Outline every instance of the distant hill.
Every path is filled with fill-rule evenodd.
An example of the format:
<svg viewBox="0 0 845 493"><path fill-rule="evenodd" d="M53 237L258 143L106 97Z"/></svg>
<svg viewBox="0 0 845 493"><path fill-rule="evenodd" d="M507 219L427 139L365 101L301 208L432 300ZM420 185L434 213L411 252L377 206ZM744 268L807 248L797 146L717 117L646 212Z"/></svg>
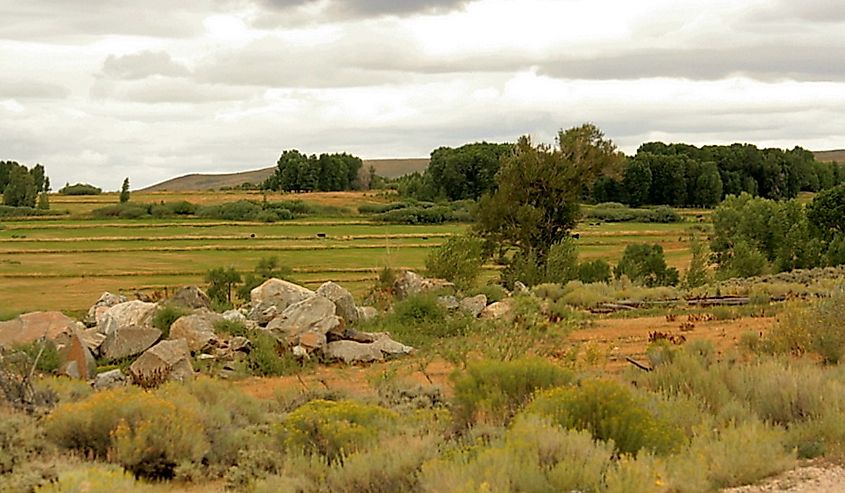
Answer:
<svg viewBox="0 0 845 493"><path fill-rule="evenodd" d="M836 150L813 152L813 153L816 160L822 162L830 162L835 161L839 163L845 163L845 149L840 150Z"/></svg>
<svg viewBox="0 0 845 493"><path fill-rule="evenodd" d="M274 173L275 167L237 173L217 174L190 174L170 179L141 190L149 192L160 191L171 191L175 192L215 190L228 187L236 187L246 183L260 184ZM374 167L377 175L389 178L393 178L418 171L423 172L429 163L429 158L411 158L407 159L380 159L364 160L364 168Z"/></svg>

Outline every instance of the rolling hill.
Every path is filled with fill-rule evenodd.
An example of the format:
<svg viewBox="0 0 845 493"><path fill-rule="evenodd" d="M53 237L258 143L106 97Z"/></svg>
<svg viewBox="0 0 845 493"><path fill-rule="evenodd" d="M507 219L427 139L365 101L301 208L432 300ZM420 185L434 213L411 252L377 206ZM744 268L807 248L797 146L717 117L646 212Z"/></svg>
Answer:
<svg viewBox="0 0 845 493"><path fill-rule="evenodd" d="M836 150L824 151L813 152L814 156L817 161L824 162L830 162L835 161L839 163L845 163L845 149Z"/></svg>
<svg viewBox="0 0 845 493"><path fill-rule="evenodd" d="M244 183L259 184L274 173L275 167L243 172L220 174L190 174L170 179L140 190L145 192L166 191L180 192L216 190L227 187L237 187ZM418 171L422 172L428 166L429 158L408 158L404 159L380 159L364 160L364 168L374 167L377 175L389 178L393 178Z"/></svg>

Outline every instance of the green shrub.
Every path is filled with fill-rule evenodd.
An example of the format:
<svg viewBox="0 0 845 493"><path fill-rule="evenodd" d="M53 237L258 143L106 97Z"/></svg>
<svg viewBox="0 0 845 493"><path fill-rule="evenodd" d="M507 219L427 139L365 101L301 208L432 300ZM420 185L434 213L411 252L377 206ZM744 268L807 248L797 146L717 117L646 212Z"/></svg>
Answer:
<svg viewBox="0 0 845 493"><path fill-rule="evenodd" d="M214 332L220 334L225 334L231 336L249 337L250 333L249 329L246 327L245 323L239 320L227 320L223 319L214 324Z"/></svg>
<svg viewBox="0 0 845 493"><path fill-rule="evenodd" d="M58 403L76 402L85 399L93 393L93 389L88 382L59 376L48 376L33 381L33 387L37 392L48 393L56 396Z"/></svg>
<svg viewBox="0 0 845 493"><path fill-rule="evenodd" d="M578 280L585 284L596 283L606 283L610 282L612 273L611 268L609 263L602 259L597 259L592 261L580 263L578 267Z"/></svg>
<svg viewBox="0 0 845 493"><path fill-rule="evenodd" d="M549 417L555 423L568 429L585 430L590 431L596 440L612 441L619 453L636 454L642 449L662 453L668 453L677 449L684 440L682 431L657 417L650 410L646 400L626 387L611 381L587 380L576 387L554 389L541 394L527 407L526 412Z"/></svg>
<svg viewBox="0 0 845 493"><path fill-rule="evenodd" d="M503 284L512 289L518 280L528 286L532 286L545 283L558 283L563 284L578 277L578 270L577 254L575 242L570 238L566 238L551 246L546 256L542 259L534 250L517 252L510 260L508 264L501 274Z"/></svg>
<svg viewBox="0 0 845 493"><path fill-rule="evenodd" d="M534 295L540 298L554 302L558 301L565 293L564 288L559 284L549 283L545 283L533 287L532 291Z"/></svg>
<svg viewBox="0 0 845 493"><path fill-rule="evenodd" d="M361 214L378 214L390 211L395 210L406 208L410 206L410 204L406 202L391 202L393 203L381 204L364 204L358 207L358 212Z"/></svg>
<svg viewBox="0 0 845 493"><path fill-rule="evenodd" d="M738 239L730 251L724 254L721 259L718 270L719 277L723 279L734 278L742 278L762 275L766 271L768 264L766 255L758 249L744 241Z"/></svg>
<svg viewBox="0 0 845 493"><path fill-rule="evenodd" d="M615 277L619 279L624 275L633 281L641 283L648 287L663 286L675 286L679 280L678 269L666 267L663 249L660 245L633 244L626 247L621 260L614 270Z"/></svg>
<svg viewBox="0 0 845 493"><path fill-rule="evenodd" d="M246 360L246 364L250 374L258 376L280 376L294 373L301 369L301 365L292 354L285 352L283 347L276 338L269 334L262 331L252 332L249 337L252 345L251 349Z"/></svg>
<svg viewBox="0 0 845 493"><path fill-rule="evenodd" d="M30 343L13 345L12 351L19 351L25 354L31 363L37 360L36 370L48 374L56 372L59 368L61 364L61 358L55 344L51 341L34 341Z"/></svg>
<svg viewBox="0 0 845 493"><path fill-rule="evenodd" d="M97 458L114 460L135 473L152 477L172 477L175 466L186 461L198 461L207 450L207 444L199 418L191 409L179 406L135 387L101 391L80 402L63 404L57 407L45 421L46 436L58 445Z"/></svg>
<svg viewBox="0 0 845 493"><path fill-rule="evenodd" d="M479 238L468 235L457 235L449 238L446 243L430 252L424 261L429 276L444 279L454 283L460 289L467 289L472 287L481 271L483 260L482 251L483 241Z"/></svg>
<svg viewBox="0 0 845 493"><path fill-rule="evenodd" d="M286 448L320 455L330 462L342 461L344 456L366 448L376 440L384 428L390 426L397 418L397 414L378 406L369 405L347 400L338 402L321 400L315 400L307 403L289 414L284 420L281 426L282 437Z"/></svg>
<svg viewBox="0 0 845 493"><path fill-rule="evenodd" d="M78 184L71 185L67 184L58 191L59 194L64 195L98 195L102 193L102 189L89 184L77 183Z"/></svg>
<svg viewBox="0 0 845 493"><path fill-rule="evenodd" d="M466 294L469 296L474 296L480 294L484 294L487 298L488 304L500 301L506 298L508 295L507 291L501 286L497 284L489 284L484 286L470 290Z"/></svg>
<svg viewBox="0 0 845 493"><path fill-rule="evenodd" d="M571 383L573 379L572 373L543 359L535 358L527 358L510 361L481 361L470 364L465 371L454 373L451 377L455 392L453 409L456 423L461 426L479 422L498 424L507 423L532 397L538 390L551 388Z"/></svg>
<svg viewBox="0 0 845 493"><path fill-rule="evenodd" d="M146 484L137 480L133 476L122 469L111 465L95 464L83 464L60 474L57 481L47 484L35 490L36 493L113 493L117 492L126 493L154 493L160 491L159 487Z"/></svg>
<svg viewBox="0 0 845 493"><path fill-rule="evenodd" d="M24 466L44 451L47 445L43 435L43 431L38 425L36 419L16 411L0 406L0 476L11 474Z"/></svg>
<svg viewBox="0 0 845 493"><path fill-rule="evenodd" d="M420 491L435 493L447 491L474 492L494 491L499 492L567 492L571 491L592 492L603 491L605 472L612 463L613 448L606 444L596 443L588 433L562 429L534 416L518 418L503 438L495 441L488 447L475 447L453 457L446 457L424 464L420 478Z"/></svg>
<svg viewBox="0 0 845 493"><path fill-rule="evenodd" d="M169 337L171 325L177 320L182 317L190 314L190 311L174 305L164 305L158 309L154 315L152 322L154 327L162 331L162 337L166 339Z"/></svg>
<svg viewBox="0 0 845 493"><path fill-rule="evenodd" d="M460 216L448 207L444 206L427 207L413 206L391 210L375 215L372 219L382 222L396 224L440 224L453 221L460 219L464 220L469 219L463 215Z"/></svg>
<svg viewBox="0 0 845 493"><path fill-rule="evenodd" d="M839 286L832 291L829 296L814 300L809 303L803 302L788 305L779 318L778 322L763 338L763 349L774 354L790 354L799 355L810 352L820 355L825 363L831 364L840 362L845 351L845 287Z"/></svg>

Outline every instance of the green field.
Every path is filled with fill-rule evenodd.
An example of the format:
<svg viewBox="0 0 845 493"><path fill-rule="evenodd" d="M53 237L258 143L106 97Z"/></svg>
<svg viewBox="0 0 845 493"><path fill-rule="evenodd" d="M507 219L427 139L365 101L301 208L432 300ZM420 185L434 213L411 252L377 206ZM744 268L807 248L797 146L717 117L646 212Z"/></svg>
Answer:
<svg viewBox="0 0 845 493"><path fill-rule="evenodd" d="M340 281L358 296L364 295L382 267L422 269L429 249L441 244L448 236L465 230L468 226L461 224L431 225L392 225L370 222L366 216L353 215L272 223L249 223L192 219L96 220L86 218L86 209L115 202L115 195L104 195L96 197L62 197L53 200L53 208L72 210L68 216L7 221L0 225L0 315L36 310L81 311L91 305L104 290L129 294L168 290L187 284L202 284L205 271L217 266L232 266L243 271L250 271L261 257L277 256L282 264L293 269L295 280L313 288L328 280ZM688 237L691 228L702 229L697 222L676 224L606 223L598 226L583 224L578 228L580 253L584 259L604 258L615 264L625 247L632 243L658 243L664 246L668 263L683 269L689 260ZM155 199L169 201L187 199L201 204L241 198L240 194L158 194ZM319 195L309 194L323 203L346 204L351 211L361 203L374 201L371 195L343 193ZM495 277L495 266L488 266L488 277Z"/></svg>

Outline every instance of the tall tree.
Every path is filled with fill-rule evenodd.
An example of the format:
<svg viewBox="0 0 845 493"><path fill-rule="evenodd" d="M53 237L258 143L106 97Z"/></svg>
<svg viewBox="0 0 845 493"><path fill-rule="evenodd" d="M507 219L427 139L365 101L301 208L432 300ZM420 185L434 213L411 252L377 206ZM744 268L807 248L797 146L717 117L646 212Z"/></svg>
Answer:
<svg viewBox="0 0 845 493"><path fill-rule="evenodd" d="M22 207L35 207L37 194L36 191L35 182L33 177L24 166L17 166L12 168L10 174L7 185L4 190L4 205Z"/></svg>
<svg viewBox="0 0 845 493"><path fill-rule="evenodd" d="M514 151L504 158L496 178L496 191L481 200L476 228L483 237L503 248L515 247L525 252L532 251L542 263L550 247L567 237L579 218L579 201L582 189L594 182L597 177L619 168L623 158L611 141L606 139L599 129L590 123L559 132L556 146L534 145L528 136L521 137L515 146Z"/></svg>
<svg viewBox="0 0 845 493"><path fill-rule="evenodd" d="M119 197L120 203L125 203L129 201L130 197L130 188L129 179L130 178L126 177L123 182L121 189L120 195Z"/></svg>

